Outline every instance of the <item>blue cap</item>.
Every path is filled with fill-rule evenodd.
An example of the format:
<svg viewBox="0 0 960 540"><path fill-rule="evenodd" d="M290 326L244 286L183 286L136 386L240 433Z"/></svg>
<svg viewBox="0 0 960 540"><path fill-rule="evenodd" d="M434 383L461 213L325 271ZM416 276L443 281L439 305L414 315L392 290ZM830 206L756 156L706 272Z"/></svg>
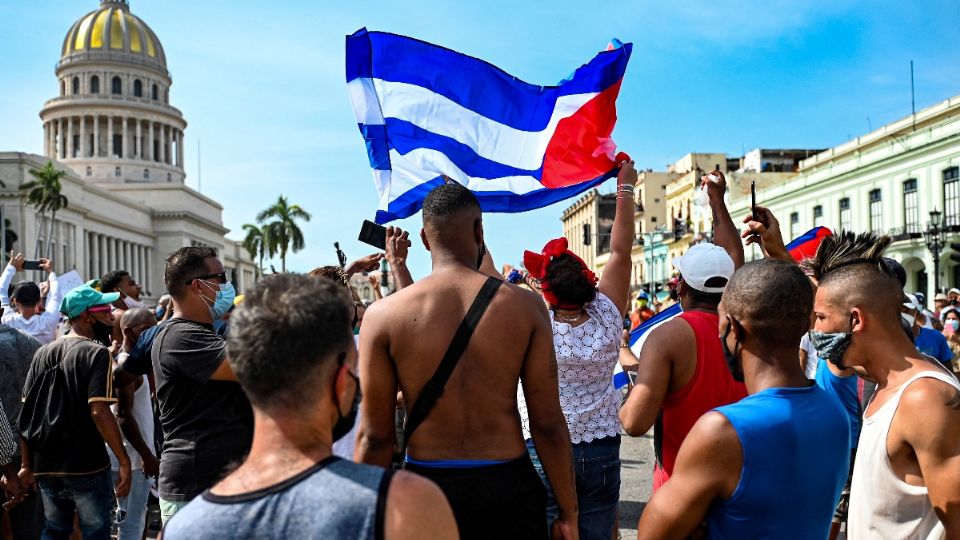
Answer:
<svg viewBox="0 0 960 540"><path fill-rule="evenodd" d="M64 297L60 306L60 312L64 314L71 319L78 316L88 309L95 306L112 304L120 298L120 293L102 293L93 288L91 281L68 292Z"/></svg>

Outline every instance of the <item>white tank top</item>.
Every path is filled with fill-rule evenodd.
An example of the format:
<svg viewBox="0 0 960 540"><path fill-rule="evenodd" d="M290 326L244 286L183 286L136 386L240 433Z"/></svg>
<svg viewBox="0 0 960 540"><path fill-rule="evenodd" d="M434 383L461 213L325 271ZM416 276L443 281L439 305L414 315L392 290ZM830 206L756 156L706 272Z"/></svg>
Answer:
<svg viewBox="0 0 960 540"><path fill-rule="evenodd" d="M148 380L146 375L142 375L140 387L135 390L132 415L136 421L143 440L152 451L154 447L154 422L153 411ZM138 470L143 469L143 462L141 457L124 435L123 440L125 449L131 462L131 470ZM113 470L119 470L118 460L107 445L108 452ZM113 404L110 409L117 415L117 404Z"/></svg>
<svg viewBox="0 0 960 540"><path fill-rule="evenodd" d="M954 377L946 372L924 371L907 380L893 397L870 416L865 413L852 477L848 523L848 538L852 540L871 539L885 539L898 540L907 539L928 540L945 538L945 530L929 500L927 487L909 485L896 476L889 461L886 442L889 429L904 391L915 380L925 377L937 379L960 390L960 385Z"/></svg>

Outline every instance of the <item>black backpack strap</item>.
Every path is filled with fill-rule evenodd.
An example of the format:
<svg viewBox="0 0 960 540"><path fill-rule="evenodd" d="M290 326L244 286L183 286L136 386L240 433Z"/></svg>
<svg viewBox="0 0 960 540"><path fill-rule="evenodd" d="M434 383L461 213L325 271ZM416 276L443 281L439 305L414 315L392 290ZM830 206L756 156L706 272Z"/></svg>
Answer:
<svg viewBox="0 0 960 540"><path fill-rule="evenodd" d="M477 325L495 294L502 283L499 279L489 277L482 287L457 330L444 356L434 374L421 391L419 397L409 411L404 429L403 445L400 454L401 459L405 459L406 448L413 433L426 418L442 394L445 386L466 348Z"/></svg>

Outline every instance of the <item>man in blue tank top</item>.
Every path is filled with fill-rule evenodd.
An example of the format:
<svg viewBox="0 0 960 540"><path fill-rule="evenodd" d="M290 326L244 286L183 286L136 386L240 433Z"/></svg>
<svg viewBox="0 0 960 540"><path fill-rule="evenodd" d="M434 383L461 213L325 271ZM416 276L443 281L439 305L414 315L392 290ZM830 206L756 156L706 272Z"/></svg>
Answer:
<svg viewBox="0 0 960 540"><path fill-rule="evenodd" d="M332 455L332 443L352 429L360 399L356 370L357 354L350 325L354 310L345 292L332 282L302 275L280 274L263 278L232 316L229 343L230 363L255 412L255 426L251 452L237 469L170 518L163 535L167 540L192 539L239 539L344 538L368 540L458 539L453 513L442 492L433 482L410 473L389 471L344 460Z"/></svg>
<svg viewBox="0 0 960 540"><path fill-rule="evenodd" d="M795 264L769 259L746 264L733 275L725 290L719 309L721 341L732 373L745 381L749 396L739 402L714 409L696 423L681 446L671 479L650 499L638 526L638 538L684 538L703 525L709 538L763 538L826 539L834 509L847 476L849 453L849 427L847 417L838 402L806 377L797 360L797 346L807 330L814 296L809 280Z"/></svg>

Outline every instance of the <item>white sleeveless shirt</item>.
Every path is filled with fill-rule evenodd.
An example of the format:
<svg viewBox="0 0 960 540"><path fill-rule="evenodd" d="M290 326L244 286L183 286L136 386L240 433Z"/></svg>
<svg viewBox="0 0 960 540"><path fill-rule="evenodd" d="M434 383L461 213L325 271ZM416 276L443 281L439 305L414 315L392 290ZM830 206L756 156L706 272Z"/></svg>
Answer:
<svg viewBox="0 0 960 540"><path fill-rule="evenodd" d="M567 421L571 443L576 444L619 435L621 428L619 418L620 395L613 386L614 365L618 362L623 323L623 319L614 303L606 296L598 291L595 300L583 307L589 319L581 325L575 327L551 317L558 370L560 404ZM521 385L518 389L518 405L525 439L531 439L528 413Z"/></svg>
<svg viewBox="0 0 960 540"><path fill-rule="evenodd" d="M930 370L919 373L907 380L893 397L870 416L865 413L860 436L851 486L847 537L852 540L871 539L886 539L897 540L906 539L929 540L945 538L945 530L929 500L927 487L909 485L896 476L889 461L886 443L889 429L905 389L915 380L926 377L937 379L960 390L960 384L950 373Z"/></svg>

